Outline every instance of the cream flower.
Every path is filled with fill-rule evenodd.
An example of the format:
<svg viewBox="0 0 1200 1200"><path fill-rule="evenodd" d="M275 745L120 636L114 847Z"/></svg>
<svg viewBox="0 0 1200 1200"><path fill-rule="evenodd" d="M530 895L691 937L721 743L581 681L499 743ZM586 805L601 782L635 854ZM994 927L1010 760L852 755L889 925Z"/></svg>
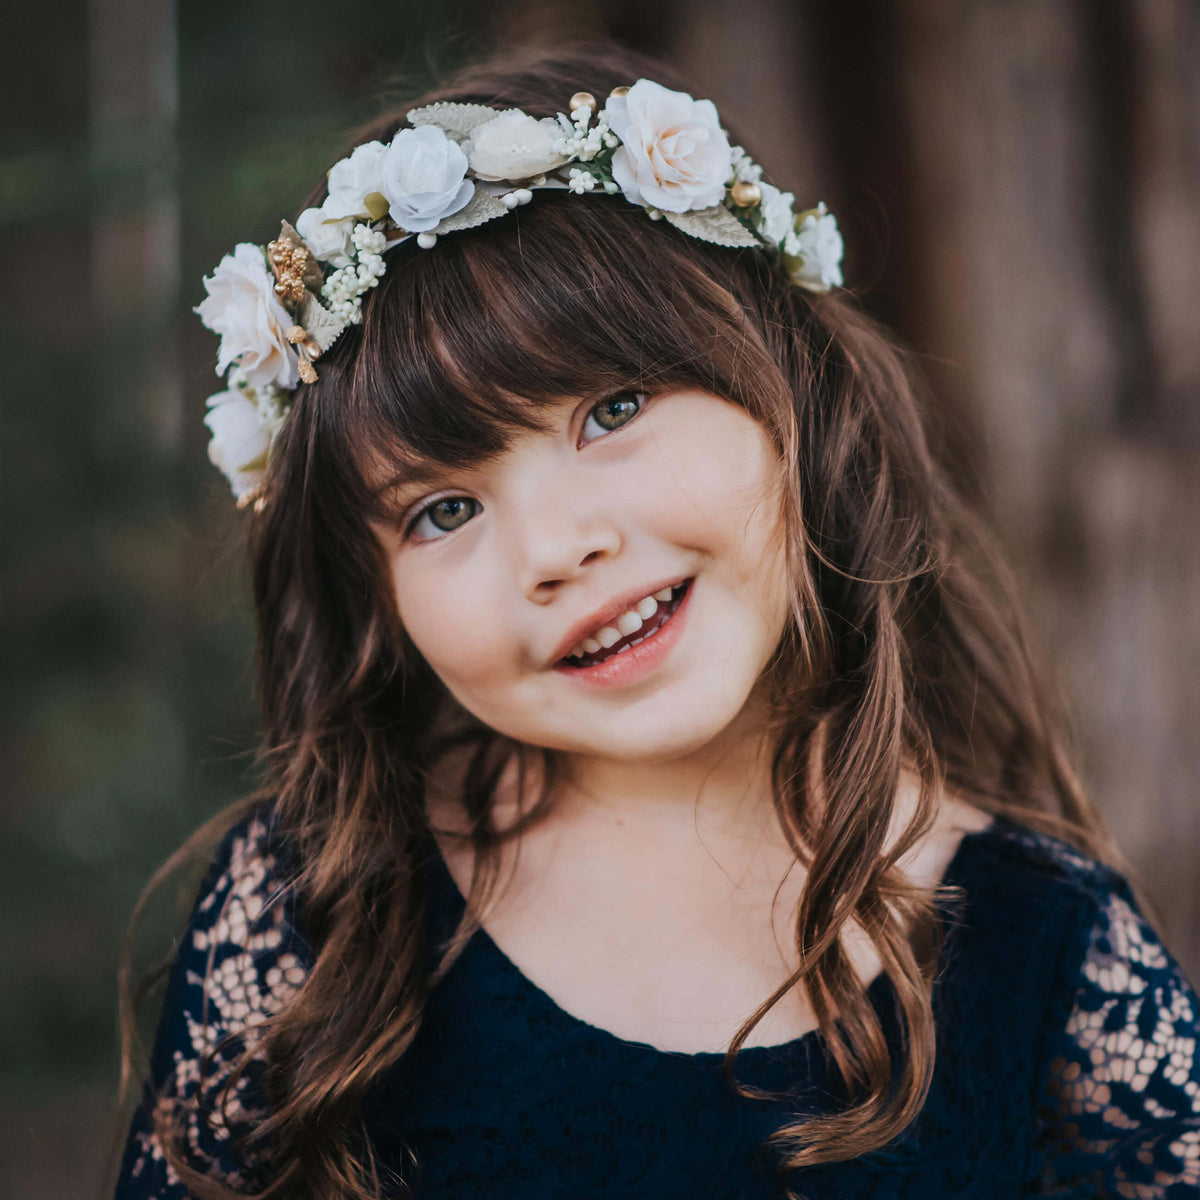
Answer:
<svg viewBox="0 0 1200 1200"><path fill-rule="evenodd" d="M612 175L629 201L668 212L678 213L712 207L724 200L725 186L732 173L732 151L713 104L641 78L623 96L609 97L604 109L612 129L623 142L612 158Z"/></svg>
<svg viewBox="0 0 1200 1200"><path fill-rule="evenodd" d="M761 229L764 236L777 245L781 245L793 229L793 213L794 195L789 192L784 192L765 182L759 182L761 197Z"/></svg>
<svg viewBox="0 0 1200 1200"><path fill-rule="evenodd" d="M316 259L330 262L335 268L350 265L353 250L352 236L355 224L354 218L332 219L324 207L304 209L294 226Z"/></svg>
<svg viewBox="0 0 1200 1200"><path fill-rule="evenodd" d="M287 340L285 331L295 323L274 294L274 278L268 269L262 249L248 242L236 245L234 253L223 258L211 277L202 280L209 296L194 310L208 328L221 337L216 372L221 375L236 361L252 386L292 389L299 384L299 359Z"/></svg>
<svg viewBox="0 0 1200 1200"><path fill-rule="evenodd" d="M786 255L790 258L793 278L802 285L818 291L827 291L834 286L842 286L843 280L840 265L844 251L844 244L834 216L827 209L822 201L818 206L797 216L794 231L786 238L783 249Z"/></svg>
<svg viewBox="0 0 1200 1200"><path fill-rule="evenodd" d="M242 390L232 389L211 396L207 402L209 407L204 419L212 434L208 449L209 460L225 474L235 495L240 499L255 489L264 478L267 452L271 441L268 430L263 426L257 407Z"/></svg>
<svg viewBox="0 0 1200 1200"><path fill-rule="evenodd" d="M357 146L349 157L340 161L328 172L328 197L322 206L326 219L340 219L354 217L381 216L382 212L371 213L366 197L380 194L382 190L382 162L387 149L379 140Z"/></svg>
<svg viewBox="0 0 1200 1200"><path fill-rule="evenodd" d="M382 162L382 191L388 203L390 216L397 225L411 233L433 230L441 219L460 210L471 200L475 184L465 178L469 160L462 149L437 126L425 125L414 129L401 129L388 147Z"/></svg>
<svg viewBox="0 0 1200 1200"><path fill-rule="evenodd" d="M551 171L568 161L569 155L554 151L554 143L560 139L561 131L557 122L552 118L537 119L518 109L506 111L476 127L465 147L472 171L481 179L491 181L528 179Z"/></svg>

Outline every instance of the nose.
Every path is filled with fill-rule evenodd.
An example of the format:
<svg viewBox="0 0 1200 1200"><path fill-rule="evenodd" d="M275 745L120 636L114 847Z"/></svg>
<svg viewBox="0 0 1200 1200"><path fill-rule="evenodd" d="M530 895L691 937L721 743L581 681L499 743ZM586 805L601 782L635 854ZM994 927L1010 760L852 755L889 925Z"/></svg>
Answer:
<svg viewBox="0 0 1200 1200"><path fill-rule="evenodd" d="M566 583L581 576L592 564L619 553L623 541L613 504L602 488L592 486L585 473L566 464L555 469L533 468L522 473L521 485L510 508L509 535L517 578L522 594L536 603L548 603Z"/></svg>

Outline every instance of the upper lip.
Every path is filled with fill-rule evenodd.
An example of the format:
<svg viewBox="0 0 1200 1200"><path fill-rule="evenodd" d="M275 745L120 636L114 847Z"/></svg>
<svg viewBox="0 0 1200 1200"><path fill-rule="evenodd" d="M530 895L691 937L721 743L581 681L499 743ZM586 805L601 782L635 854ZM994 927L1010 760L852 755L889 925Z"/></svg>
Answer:
<svg viewBox="0 0 1200 1200"><path fill-rule="evenodd" d="M670 577L659 582L626 590L614 597L603 606L574 624L559 644L549 665L553 665L568 655L573 648L587 637L615 620L623 613L630 610L641 599L667 587L677 587L691 577L686 575Z"/></svg>

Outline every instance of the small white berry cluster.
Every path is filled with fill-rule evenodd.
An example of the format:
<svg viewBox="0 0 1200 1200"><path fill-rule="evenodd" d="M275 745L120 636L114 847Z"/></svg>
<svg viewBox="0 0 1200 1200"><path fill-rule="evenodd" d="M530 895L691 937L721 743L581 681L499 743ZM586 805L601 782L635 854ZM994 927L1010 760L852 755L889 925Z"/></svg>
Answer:
<svg viewBox="0 0 1200 1200"><path fill-rule="evenodd" d="M735 145L731 149L731 163L734 181L760 183L762 179L762 168L754 162L743 147Z"/></svg>
<svg viewBox="0 0 1200 1200"><path fill-rule="evenodd" d="M581 194L592 191L600 181L597 177L590 172L579 168L571 168L568 172L569 181L568 186L571 191L576 194Z"/></svg>
<svg viewBox="0 0 1200 1200"><path fill-rule="evenodd" d="M581 105L572 110L569 121L564 114L558 113L557 119L564 136L554 142L553 147L556 153L562 154L581 162L590 162L606 149L612 149L619 145L619 139L611 131L607 115L603 109L594 114L591 105ZM595 125L590 124L595 115Z"/></svg>
<svg viewBox="0 0 1200 1200"><path fill-rule="evenodd" d="M382 255L387 246L387 239L384 233L365 224L356 224L351 239L355 251L354 260L350 265L332 271L322 286L322 295L332 315L340 320L353 324L361 324L362 297L369 288L375 287L387 269Z"/></svg>
<svg viewBox="0 0 1200 1200"><path fill-rule="evenodd" d="M230 369L227 379L228 388L239 391L254 408L259 423L264 431L273 438L281 428L290 410L292 393L272 385L252 384L244 370L236 364Z"/></svg>
<svg viewBox="0 0 1200 1200"><path fill-rule="evenodd" d="M503 194L500 198L505 207L510 210L522 205L528 204L533 199L533 191L527 187L520 187ZM542 175L537 178L544 184L546 176Z"/></svg>
<svg viewBox="0 0 1200 1200"><path fill-rule="evenodd" d="M291 395L276 388L253 389L253 397L260 423L270 438L274 438L279 432L290 409Z"/></svg>

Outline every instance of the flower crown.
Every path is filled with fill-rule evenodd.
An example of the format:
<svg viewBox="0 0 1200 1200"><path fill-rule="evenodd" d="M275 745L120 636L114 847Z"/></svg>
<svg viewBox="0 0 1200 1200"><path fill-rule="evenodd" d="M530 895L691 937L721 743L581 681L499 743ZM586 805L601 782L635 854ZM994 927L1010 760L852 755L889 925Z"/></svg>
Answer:
<svg viewBox="0 0 1200 1200"><path fill-rule="evenodd" d="M208 398L209 457L230 481L240 507L260 499L268 452L290 409L291 392L318 377L314 364L348 326L361 323L363 295L386 273L385 252L415 236L420 247L430 250L441 235L478 226L530 201L535 190L550 188L617 194L689 235L722 246L765 248L779 253L792 281L817 292L840 286L843 243L835 219L822 204L794 214L794 196L762 181L762 171L740 146L731 146L712 103L643 79L612 91L601 109L592 95L581 91L570 98L568 115L537 119L518 109L499 110L479 104L441 102L408 111L409 128L401 128L387 145L375 140L359 146L328 172L328 196L319 208L308 208L267 247L241 242L203 282L208 296L194 311L220 339L216 373L227 376L227 389Z"/></svg>

